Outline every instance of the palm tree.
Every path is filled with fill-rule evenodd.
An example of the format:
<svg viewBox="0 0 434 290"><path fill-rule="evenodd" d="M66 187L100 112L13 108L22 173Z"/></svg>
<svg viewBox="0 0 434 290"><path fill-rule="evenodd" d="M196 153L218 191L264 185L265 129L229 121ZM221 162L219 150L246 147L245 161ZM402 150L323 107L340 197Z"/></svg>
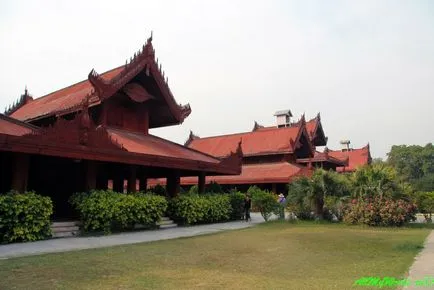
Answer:
<svg viewBox="0 0 434 290"><path fill-rule="evenodd" d="M354 197L358 197L361 198L377 196L384 197L382 196L397 197L403 194L404 188L398 181L396 172L394 168L383 164L375 164L362 167L355 171L351 177L354 188Z"/></svg>
<svg viewBox="0 0 434 290"><path fill-rule="evenodd" d="M317 169L310 178L308 177L300 177L288 185L288 199L293 203L301 206L307 202L310 204L314 211L315 217L322 220L324 216L324 201L326 196L344 196L349 194L349 184L344 175L340 175L332 171L326 171L322 169Z"/></svg>

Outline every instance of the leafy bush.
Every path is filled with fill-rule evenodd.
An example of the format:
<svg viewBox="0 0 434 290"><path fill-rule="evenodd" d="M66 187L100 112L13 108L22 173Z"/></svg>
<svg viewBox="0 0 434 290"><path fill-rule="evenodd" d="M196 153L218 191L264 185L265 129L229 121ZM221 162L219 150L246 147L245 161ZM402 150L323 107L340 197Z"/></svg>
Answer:
<svg viewBox="0 0 434 290"><path fill-rule="evenodd" d="M147 192L150 194L166 197L167 195L167 193L166 188L159 184L156 185L150 188Z"/></svg>
<svg viewBox="0 0 434 290"><path fill-rule="evenodd" d="M288 211L294 214L298 218L296 219L305 220L314 220L315 216L312 210L311 202L307 199L302 199L298 201L290 200L287 201L287 205L286 207Z"/></svg>
<svg viewBox="0 0 434 290"><path fill-rule="evenodd" d="M206 197L207 203L207 208L204 222L209 223L216 222L225 221L229 220L232 210L230 197L226 194L218 194L220 195L214 194L216 195L210 195Z"/></svg>
<svg viewBox="0 0 434 290"><path fill-rule="evenodd" d="M414 194L413 198L417 205L419 212L423 214L425 219L427 223L432 223L432 214L434 211L434 192L418 192Z"/></svg>
<svg viewBox="0 0 434 290"><path fill-rule="evenodd" d="M50 217L53 211L53 206L50 198L38 195L33 192L27 192L23 194L12 192L4 195L0 195L0 242L19 242L40 240L51 236Z"/></svg>
<svg viewBox="0 0 434 290"><path fill-rule="evenodd" d="M232 210L231 203L229 195L216 195L212 194L206 195L200 195L191 194L187 195L181 195L169 201L169 216L178 222L185 224L205 223L209 223L229 220Z"/></svg>
<svg viewBox="0 0 434 290"><path fill-rule="evenodd" d="M288 200L295 208L304 219L311 219L311 212L314 211L314 218L322 219L326 218L330 219L331 216L328 212L324 212L325 199L329 196L337 196L337 197L349 195L350 189L350 183L347 177L332 171L328 171L321 169L316 169L311 177L301 176L291 182L288 186Z"/></svg>
<svg viewBox="0 0 434 290"><path fill-rule="evenodd" d="M120 194L109 190L105 191L93 191L89 194L78 193L72 196L70 201L80 214L85 231L103 231L107 234L114 230L119 230L132 229L135 224L139 224L153 226L159 221L165 212L167 207L167 202L164 197L148 194L139 193L133 194Z"/></svg>
<svg viewBox="0 0 434 290"><path fill-rule="evenodd" d="M199 189L198 185L193 185L189 190L187 193L188 194L199 194Z"/></svg>
<svg viewBox="0 0 434 290"><path fill-rule="evenodd" d="M206 187L206 193L222 193L224 192L221 186L217 182L211 181Z"/></svg>
<svg viewBox="0 0 434 290"><path fill-rule="evenodd" d="M353 199L349 206L345 211L343 221L349 224L365 224L371 226L401 226L410 221L415 220L416 206L410 202L401 199L395 200L388 198L377 196L373 198L358 199L360 200Z"/></svg>
<svg viewBox="0 0 434 290"><path fill-rule="evenodd" d="M272 214L279 212L279 205L277 201L277 197L273 194L267 191L262 190L256 186L253 186L248 189L248 193L252 196L252 203L255 208L259 210L265 221L268 221Z"/></svg>
<svg viewBox="0 0 434 290"><path fill-rule="evenodd" d="M361 167L352 174L351 178L354 189L352 196L356 198L366 198L378 196L382 196L395 199L407 197L411 191L411 187L407 184L400 182L395 168L382 164L374 164Z"/></svg>
<svg viewBox="0 0 434 290"><path fill-rule="evenodd" d="M245 196L243 193L234 190L229 193L231 208L232 208L230 218L233 220L238 220L243 219L244 215L244 204Z"/></svg>
<svg viewBox="0 0 434 290"><path fill-rule="evenodd" d="M348 203L347 198L348 197L327 196L325 199L325 209L327 209L330 215L327 218L325 215L325 219L332 220L334 214L338 221L342 221L343 219L345 209Z"/></svg>

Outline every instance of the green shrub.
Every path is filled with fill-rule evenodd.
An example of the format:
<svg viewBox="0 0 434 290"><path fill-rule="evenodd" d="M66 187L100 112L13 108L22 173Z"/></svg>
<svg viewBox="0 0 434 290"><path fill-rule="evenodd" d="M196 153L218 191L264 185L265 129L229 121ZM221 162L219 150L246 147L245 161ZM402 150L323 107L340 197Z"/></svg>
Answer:
<svg viewBox="0 0 434 290"><path fill-rule="evenodd" d="M310 203L307 199L304 199L299 202L295 202L291 200L287 202L287 204L286 209L297 217L297 219L304 220L314 220L315 216L312 210L312 207Z"/></svg>
<svg viewBox="0 0 434 290"><path fill-rule="evenodd" d="M324 218L328 220L332 220L334 214L338 221L342 221L343 219L345 209L348 203L346 197L330 196L326 196L325 199L325 211L328 211L328 216L326 212Z"/></svg>
<svg viewBox="0 0 434 290"><path fill-rule="evenodd" d="M203 220L205 215L205 210L204 199L197 195L192 194L190 195L181 195L177 197L170 200L169 205L168 211L170 217L179 223L188 224L192 224L197 223Z"/></svg>
<svg viewBox="0 0 434 290"><path fill-rule="evenodd" d="M260 189L256 186L253 186L248 189L248 194L250 194L252 198L252 206L260 212L263 217L265 221L268 221L272 214L279 212L279 205L277 201L277 197L273 194L269 192Z"/></svg>
<svg viewBox="0 0 434 290"><path fill-rule="evenodd" d="M229 220L232 209L229 195L218 195L212 194L204 195L190 194L188 195L181 195L170 200L169 205L169 216L173 219L180 223L185 224L208 223L224 221Z"/></svg>
<svg viewBox="0 0 434 290"><path fill-rule="evenodd" d="M245 195L242 193L238 191L232 190L229 194L231 206L231 214L230 216L231 220L238 220L243 219L244 215L244 205Z"/></svg>
<svg viewBox="0 0 434 290"><path fill-rule="evenodd" d="M51 236L50 217L53 212L53 206L50 198L38 195L33 192L27 192L23 194L11 192L4 195L0 195L0 242L15 242L34 241L44 239Z"/></svg>
<svg viewBox="0 0 434 290"><path fill-rule="evenodd" d="M207 210L205 216L204 222L209 223L224 221L229 221L232 210L230 198L227 194L215 194L206 196L206 200Z"/></svg>
<svg viewBox="0 0 434 290"><path fill-rule="evenodd" d="M80 214L85 231L103 231L107 234L114 230L123 230L132 229L135 224L139 224L153 226L161 219L167 208L167 202L165 198L161 196L140 193L130 194L121 194L109 190L105 191L93 191L88 194L78 193L73 196L70 201Z"/></svg>
<svg viewBox="0 0 434 290"><path fill-rule="evenodd" d="M423 214L426 222L428 223L432 223L432 214L434 211L434 191L432 192L418 192L414 193L413 198L417 205L419 212Z"/></svg>
<svg viewBox="0 0 434 290"><path fill-rule="evenodd" d="M199 189L198 185L193 185L189 190L187 193L188 194L199 194Z"/></svg>
<svg viewBox="0 0 434 290"><path fill-rule="evenodd" d="M365 224L371 226L401 226L410 221L415 220L416 206L410 202L401 199L395 200L388 198L377 196L373 198L358 199L360 200L353 199L345 211L343 221L349 224Z"/></svg>
<svg viewBox="0 0 434 290"><path fill-rule="evenodd" d="M224 192L222 187L217 182L211 181L210 184L207 185L206 188L205 192L208 193L222 193Z"/></svg>
<svg viewBox="0 0 434 290"><path fill-rule="evenodd" d="M167 196L167 192L166 188L159 184L158 184L153 187L149 188L150 189L146 191L150 194L166 197Z"/></svg>

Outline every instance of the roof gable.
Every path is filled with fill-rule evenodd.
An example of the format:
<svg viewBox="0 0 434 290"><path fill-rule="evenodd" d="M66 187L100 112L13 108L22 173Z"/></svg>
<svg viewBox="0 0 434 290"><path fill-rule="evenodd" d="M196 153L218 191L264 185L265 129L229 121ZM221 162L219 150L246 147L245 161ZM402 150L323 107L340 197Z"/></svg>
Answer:
<svg viewBox="0 0 434 290"><path fill-rule="evenodd" d="M183 106L177 104L168 85L168 80L158 62L155 58L155 51L152 45L152 35L142 50L135 54L133 58L123 66L108 71L100 75L92 69L88 76L88 80L83 81L52 93L24 104L13 112L11 116L17 119L25 121L31 121L55 115L56 116L78 111L85 100L88 99L91 106L98 105L106 99L111 97L125 86L135 77L143 71L147 76L151 76L164 101L173 120L168 122L171 124L181 123L191 113L191 109L189 105Z"/></svg>
<svg viewBox="0 0 434 290"><path fill-rule="evenodd" d="M342 160L348 159L348 166L344 167L338 167L336 171L353 171L357 169L357 167L367 165L371 163L371 159L370 150L369 144L359 149L350 149L349 151L329 150L328 154L333 157Z"/></svg>
<svg viewBox="0 0 434 290"><path fill-rule="evenodd" d="M249 132L226 135L203 138L196 138L191 140L188 146L196 150L218 157L227 156L230 152L235 150L240 140L244 156L289 153L293 152L295 148L295 143L300 133L300 127L289 127L287 128L281 128L273 130L269 130Z"/></svg>

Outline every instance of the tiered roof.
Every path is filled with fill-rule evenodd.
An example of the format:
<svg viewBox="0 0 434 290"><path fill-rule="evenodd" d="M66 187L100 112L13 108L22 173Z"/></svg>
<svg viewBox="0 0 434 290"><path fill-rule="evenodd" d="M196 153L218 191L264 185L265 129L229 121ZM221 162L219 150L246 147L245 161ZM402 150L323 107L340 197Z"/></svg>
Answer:
<svg viewBox="0 0 434 290"><path fill-rule="evenodd" d="M274 127L270 127L256 130L252 132L248 132L224 135L201 138L191 133L186 143L191 148L208 154L213 156L220 157L227 156L237 145L241 140L242 146L242 150L245 157L254 156L260 156L278 154L285 154L294 153L296 149L300 147L300 140L303 134L305 134L307 138L306 122L303 122L304 118L303 116L299 124L289 127L280 128ZM312 147L312 143L308 145Z"/></svg>
<svg viewBox="0 0 434 290"><path fill-rule="evenodd" d="M182 170L184 176L204 172L215 175L224 174L237 174L241 171L242 151L240 146L235 147L222 159L191 149L143 132L135 132L107 126L94 124L89 114L89 108L100 104L120 91L137 103L153 99L159 101L153 104L150 114L163 120L153 127L181 123L191 112L189 105L183 106L176 103L168 85L168 81L156 59L151 36L141 50L123 66L111 70L101 75L92 70L88 76L88 80L80 82L37 99L27 96L27 91L14 106L7 111L10 116L0 115L0 150L53 156L69 158L95 160ZM60 116L70 114L71 118L61 118L47 127L39 128L26 123L55 116ZM146 88L138 84L149 84Z"/></svg>
<svg viewBox="0 0 434 290"><path fill-rule="evenodd" d="M275 163L252 164L244 164L240 175L224 176L206 176L206 183L215 182L222 184L252 184L275 183L287 183L297 176L305 175L309 175L311 171L302 166L285 162L273 162ZM192 185L197 184L197 178L191 177L181 178L181 184L186 185Z"/></svg>
<svg viewBox="0 0 434 290"><path fill-rule="evenodd" d="M59 116L79 111L83 102L88 99L90 107L95 106L114 95L117 92L121 90L131 97L138 97L144 99L158 97L152 95L143 88L138 88L132 84L126 85L143 71L147 77L152 76L153 80L153 88L162 94L157 98L162 98L166 104L170 118L163 124L158 126L162 126L182 123L185 118L191 113L191 109L188 104L184 106L177 104L168 85L168 80L161 66L155 58L155 51L152 45L152 35L143 47L141 51L140 50L124 65L108 71L100 75L93 69L88 75L88 79L49 94L43 97L34 100L29 99L24 102L20 102L14 110L9 112L10 116L16 119L28 122L52 116ZM137 94L130 94L133 90Z"/></svg>
<svg viewBox="0 0 434 290"><path fill-rule="evenodd" d="M322 127L320 113L318 113L316 117L311 119L308 121L306 121L306 128L309 135L310 140L312 141L315 146L325 146L327 143L327 137L326 137ZM255 121L254 126L252 132L259 131L265 131L269 130L278 129L278 127L276 126L268 126L266 127L259 124ZM301 121L304 117L304 114L303 116L298 122L295 122L290 125L293 127L300 126Z"/></svg>
<svg viewBox="0 0 434 290"><path fill-rule="evenodd" d="M302 163L309 164L320 163L322 164L327 163L332 164L335 166L348 166L348 158L337 158L328 153L330 152L329 151L327 147L326 147L323 152L315 151L314 157L312 158L307 158L297 159L297 163Z"/></svg>
<svg viewBox="0 0 434 290"><path fill-rule="evenodd" d="M329 150L329 155L340 160L344 160L348 159L348 166L337 167L337 172L349 172L356 171L357 167L366 165L371 163L370 147L368 143L367 145L363 147L358 149L340 150Z"/></svg>

